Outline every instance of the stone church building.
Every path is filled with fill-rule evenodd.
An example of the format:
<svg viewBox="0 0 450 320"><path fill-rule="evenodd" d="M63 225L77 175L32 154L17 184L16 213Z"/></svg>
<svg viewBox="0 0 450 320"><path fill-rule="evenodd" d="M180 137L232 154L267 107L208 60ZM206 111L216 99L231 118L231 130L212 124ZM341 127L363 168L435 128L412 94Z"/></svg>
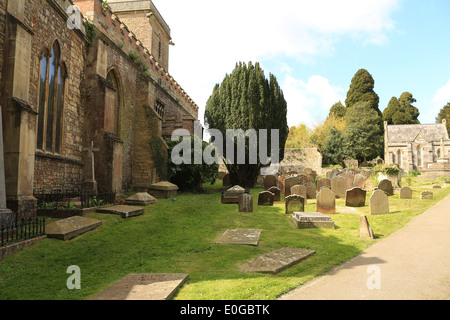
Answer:
<svg viewBox="0 0 450 320"><path fill-rule="evenodd" d="M424 176L434 179L445 174L450 179L450 165L449 161L450 155L450 142L449 135L446 128L446 120L444 119L442 123L436 124L392 125L385 124L385 164L398 164L400 168L407 172L414 170L421 171Z"/></svg>
<svg viewBox="0 0 450 320"><path fill-rule="evenodd" d="M36 200L33 196L34 190L73 189L93 187L93 171L98 192L143 189L160 180L155 156L168 153L165 141L176 128L185 128L192 134L195 122L198 118L198 107L183 89L169 73L169 49L173 44L169 26L150 0L109 0L104 3L100 0L0 0L0 61L1 107L5 177L6 206L17 213L18 217L33 215L36 210ZM89 149L96 150L93 168Z"/></svg>

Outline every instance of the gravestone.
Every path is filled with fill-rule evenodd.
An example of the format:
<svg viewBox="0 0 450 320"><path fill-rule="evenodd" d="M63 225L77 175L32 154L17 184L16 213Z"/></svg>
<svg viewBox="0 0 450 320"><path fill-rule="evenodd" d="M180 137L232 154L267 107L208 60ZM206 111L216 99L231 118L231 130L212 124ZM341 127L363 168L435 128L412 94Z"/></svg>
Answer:
<svg viewBox="0 0 450 320"><path fill-rule="evenodd" d="M5 180L4 161L3 140L2 117L2 108L0 104L0 227L2 226L6 228L11 226L15 223L16 219L16 214L11 210L7 208L6 203L6 191Z"/></svg>
<svg viewBox="0 0 450 320"><path fill-rule="evenodd" d="M435 189L439 189L443 188L439 185L436 185L431 188Z"/></svg>
<svg viewBox="0 0 450 320"><path fill-rule="evenodd" d="M274 274L278 273L306 259L316 252L312 250L294 248L282 248L277 250L267 253L240 266L240 269L246 272L254 272Z"/></svg>
<svg viewBox="0 0 450 320"><path fill-rule="evenodd" d="M427 191L425 191L421 193L421 199L433 199L433 192Z"/></svg>
<svg viewBox="0 0 450 320"><path fill-rule="evenodd" d="M79 216L75 216L59 220L50 224L46 228L46 233L48 238L53 238L64 241L72 239L80 235L89 231L93 230L102 225L102 222L100 221Z"/></svg>
<svg viewBox="0 0 450 320"><path fill-rule="evenodd" d="M305 185L306 189L306 193L307 199L316 199L316 188L315 184L311 183L308 183Z"/></svg>
<svg viewBox="0 0 450 320"><path fill-rule="evenodd" d="M102 208L98 208L96 211L99 213L101 213L119 215L124 219L136 216L143 215L144 213L144 208L135 206L122 205L119 205L115 206Z"/></svg>
<svg viewBox="0 0 450 320"><path fill-rule="evenodd" d="M224 204L238 204L239 202L240 197L245 193L245 189L237 185L233 187L228 189L222 196L221 201Z"/></svg>
<svg viewBox="0 0 450 320"><path fill-rule="evenodd" d="M370 226L366 215L361 215L360 218L360 237L374 239L374 234L372 229Z"/></svg>
<svg viewBox="0 0 450 320"><path fill-rule="evenodd" d="M288 214L292 214L295 212L303 212L304 210L305 205L305 201L304 197L297 195L291 195L287 197L285 197L285 213Z"/></svg>
<svg viewBox="0 0 450 320"><path fill-rule="evenodd" d="M297 176L300 180L301 181L297 184L303 185L307 185L306 184L311 182L311 178L307 175L303 174Z"/></svg>
<svg viewBox="0 0 450 320"><path fill-rule="evenodd" d="M230 175L229 174L225 174L223 178L223 187L230 186L231 186L230 177Z"/></svg>
<svg viewBox="0 0 450 320"><path fill-rule="evenodd" d="M276 187L277 185L277 177L274 175L265 175L264 178L264 190L266 191L270 189L270 188L274 186Z"/></svg>
<svg viewBox="0 0 450 320"><path fill-rule="evenodd" d="M188 275L186 274L129 274L99 294L90 299L93 300L168 300L172 299L179 288L186 282Z"/></svg>
<svg viewBox="0 0 450 320"><path fill-rule="evenodd" d="M216 244L223 244L242 245L246 245L257 246L259 241L260 235L262 230L258 229L227 229L216 242Z"/></svg>
<svg viewBox="0 0 450 320"><path fill-rule="evenodd" d="M84 148L83 151L87 153L85 165L83 169L84 179L82 183L82 187L83 191L91 193L97 194L97 183L95 179L95 171L94 169L95 165L94 156L94 152L98 152L99 150L98 148L94 148L94 144L91 140L91 144L88 148Z"/></svg>
<svg viewBox="0 0 450 320"><path fill-rule="evenodd" d="M321 189L317 195L317 204L316 211L325 214L335 214L336 212L336 204L335 206L336 199L335 195L331 189L325 187Z"/></svg>
<svg viewBox="0 0 450 320"><path fill-rule="evenodd" d="M378 185L378 188L382 190L387 193L388 196L393 196L394 194L394 190L391 181L387 179L383 179Z"/></svg>
<svg viewBox="0 0 450 320"><path fill-rule="evenodd" d="M354 175L350 173L346 173L340 176L344 177L346 180L346 190L350 189L351 188L352 188L354 180Z"/></svg>
<svg viewBox="0 0 450 320"><path fill-rule="evenodd" d="M357 186L361 188L362 189L366 188L365 187L366 182L367 178L362 174L358 173L359 174L355 174L353 184L352 186Z"/></svg>
<svg viewBox="0 0 450 320"><path fill-rule="evenodd" d="M279 176L277 180L277 186L280 190L282 194L283 193L284 195L285 190L284 183L285 177L283 176Z"/></svg>
<svg viewBox="0 0 450 320"><path fill-rule="evenodd" d="M274 201L281 201L281 192L280 188L273 186L275 187L271 187L268 191L274 194Z"/></svg>
<svg viewBox="0 0 450 320"><path fill-rule="evenodd" d="M400 199L412 199L412 196L413 192L411 188L406 186L402 188L401 187L400 194Z"/></svg>
<svg viewBox="0 0 450 320"><path fill-rule="evenodd" d="M273 206L274 198L274 194L268 191L262 191L264 192L260 192L258 196L258 205L261 206Z"/></svg>
<svg viewBox="0 0 450 320"><path fill-rule="evenodd" d="M296 226L300 229L315 228L329 228L334 229L334 221L332 221L330 217L326 215L319 212L295 212L292 216L292 220Z"/></svg>
<svg viewBox="0 0 450 320"><path fill-rule="evenodd" d="M378 189L373 192L373 193L370 198L369 202L370 210L370 214L373 215L385 214L389 214L389 200L388 196L383 190L379 189Z"/></svg>
<svg viewBox="0 0 450 320"><path fill-rule="evenodd" d="M298 195L302 196L305 200L305 206L307 202L307 194L306 187L303 185L293 185L295 186L291 187L291 195Z"/></svg>
<svg viewBox="0 0 450 320"><path fill-rule="evenodd" d="M258 175L257 180L257 185L263 186L264 184L264 176L260 175Z"/></svg>
<svg viewBox="0 0 450 320"><path fill-rule="evenodd" d="M331 188L331 179L327 178L322 178L317 181L317 191L320 191L322 187L327 187Z"/></svg>
<svg viewBox="0 0 450 320"><path fill-rule="evenodd" d="M344 198L346 194L347 186L347 180L345 177L341 176L337 176L337 177L331 179L331 188L334 193L335 193L336 198Z"/></svg>
<svg viewBox="0 0 450 320"><path fill-rule="evenodd" d="M157 198L173 198L177 196L177 194L178 186L167 181L162 181L157 183L153 184L149 187L150 191L150 194Z"/></svg>
<svg viewBox="0 0 450 320"><path fill-rule="evenodd" d="M253 212L253 199L251 195L247 193L245 193L241 195L238 205L239 207L239 212Z"/></svg>
<svg viewBox="0 0 450 320"><path fill-rule="evenodd" d="M284 180L284 193L285 197L291 195L291 188L296 185L301 185L302 183L302 179L298 177L289 177Z"/></svg>
<svg viewBox="0 0 450 320"><path fill-rule="evenodd" d="M365 206L366 194L366 190L364 190L359 187L354 187L346 191L346 200L345 205L349 207L363 207Z"/></svg>
<svg viewBox="0 0 450 320"><path fill-rule="evenodd" d="M311 168L307 168L303 170L303 172L305 175L309 175L313 173L313 170Z"/></svg>
<svg viewBox="0 0 450 320"><path fill-rule="evenodd" d="M145 192L141 193L137 193L125 199L125 205L136 206L146 206L157 202L157 199Z"/></svg>

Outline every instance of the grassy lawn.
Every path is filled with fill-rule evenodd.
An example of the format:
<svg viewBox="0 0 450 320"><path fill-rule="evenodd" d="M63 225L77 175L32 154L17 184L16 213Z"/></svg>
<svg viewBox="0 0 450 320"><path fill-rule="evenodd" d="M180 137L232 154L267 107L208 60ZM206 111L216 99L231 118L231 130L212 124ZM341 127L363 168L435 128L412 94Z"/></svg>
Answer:
<svg viewBox="0 0 450 320"><path fill-rule="evenodd" d="M116 281L130 273L186 273L190 275L188 282L180 289L175 299L274 299L303 283L327 271L333 267L357 255L377 241L402 227L415 216L423 212L450 193L450 188L434 189L434 200L419 200L420 191L431 189L432 181L422 185L415 180L413 200L400 200L398 193L389 199L392 214L368 217L375 234L376 240L359 238L359 216L352 214L339 214L332 216L337 229L316 229L298 230L290 220L290 216L284 214L284 202L276 203L273 208L256 206L257 195L262 189L253 189L254 213L239 213L236 205L223 205L220 201L220 183L210 187L208 193L196 195L179 195L175 201L164 199L147 208L144 215L125 220L117 216L90 213L87 217L102 220L102 226L71 241L64 242L52 239L44 239L34 246L25 249L0 263L0 299L87 299L100 292ZM265 275L240 271L237 266L263 254L283 247L302 248L315 250L316 254L304 261L276 275ZM257 228L262 230L259 247L214 244L216 239L228 228ZM81 268L81 290L68 290L65 283L70 275L66 273L67 266L76 265ZM315 200L309 200L305 211L315 211ZM369 214L368 199L366 207L357 209L364 214ZM336 206L344 206L344 200L339 199Z"/></svg>

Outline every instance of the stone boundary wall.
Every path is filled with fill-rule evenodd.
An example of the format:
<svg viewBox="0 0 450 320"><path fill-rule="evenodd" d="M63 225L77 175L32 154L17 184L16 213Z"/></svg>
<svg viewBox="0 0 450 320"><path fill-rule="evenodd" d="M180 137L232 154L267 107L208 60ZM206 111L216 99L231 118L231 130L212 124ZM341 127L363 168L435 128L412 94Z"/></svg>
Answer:
<svg viewBox="0 0 450 320"><path fill-rule="evenodd" d="M0 262L5 259L9 257L22 250L23 248L31 246L42 240L46 238L48 236L44 235L46 236L41 236L36 238L30 239L16 243L4 247L0 247Z"/></svg>

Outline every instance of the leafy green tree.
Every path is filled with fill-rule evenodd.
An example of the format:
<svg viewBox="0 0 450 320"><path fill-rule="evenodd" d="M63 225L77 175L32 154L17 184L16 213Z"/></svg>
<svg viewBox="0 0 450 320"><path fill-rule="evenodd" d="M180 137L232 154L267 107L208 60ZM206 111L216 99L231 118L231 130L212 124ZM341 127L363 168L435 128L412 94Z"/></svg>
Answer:
<svg viewBox="0 0 450 320"><path fill-rule="evenodd" d="M383 152L383 140L382 119L375 110L371 107L369 103L359 103L354 105L349 109L347 111L345 119L347 125L343 133L343 136L345 140L345 154L362 162L375 158Z"/></svg>
<svg viewBox="0 0 450 320"><path fill-rule="evenodd" d="M326 164L338 164L344 166L344 162L343 162L346 157L345 150L345 140L342 131L340 131L334 126L329 129L328 138L325 142L322 153L323 157L323 162Z"/></svg>
<svg viewBox="0 0 450 320"><path fill-rule="evenodd" d="M345 104L347 108L347 112L355 105L360 102L365 102L381 116L382 114L378 107L379 103L379 96L375 93L374 88L375 81L372 76L366 69L361 69L356 72L351 82L350 87L347 93L347 98Z"/></svg>
<svg viewBox="0 0 450 320"><path fill-rule="evenodd" d="M287 123L287 105L282 91L278 84L276 77L271 74L267 80L259 63L247 64L239 62L230 75L226 75L221 84L217 84L207 102L205 112L205 124L210 128L219 130L225 139L227 129L241 129L245 131L249 129L255 129L258 134L258 146L260 146L259 139L259 130L267 129L268 148L270 154L271 138L271 129L279 129L279 147L278 154L280 162L284 157L284 150L289 131ZM246 139L245 151L246 157L245 164L237 164L237 144L235 143L234 159L227 153L225 148L223 154L232 184L238 184L244 187L253 187L261 168L270 165L262 163L258 153L256 164L249 161L250 139Z"/></svg>
<svg viewBox="0 0 450 320"><path fill-rule="evenodd" d="M412 105L416 101L410 92L404 92L399 99L392 97L387 107L383 112L383 120L389 122L387 123L391 125L410 124L419 124L418 115L419 117L420 113L416 107Z"/></svg>
<svg viewBox="0 0 450 320"><path fill-rule="evenodd" d="M289 133L288 137L286 141L286 148L304 148L313 146L310 140L311 133L311 129L309 128L304 124L299 124L298 126L294 126L289 129Z"/></svg>
<svg viewBox="0 0 450 320"><path fill-rule="evenodd" d="M189 191L198 192L202 191L202 184L208 182L214 183L219 176L219 165L216 163L209 165L203 162L200 164L194 164L194 141L199 138L195 136L191 136L191 164L184 164L184 163L177 165L173 163L171 157L168 157L167 172L168 170L169 181L177 185L181 191ZM173 149L180 141L166 141L169 148L168 153L170 155ZM201 141L203 152L209 145L206 141Z"/></svg>
<svg viewBox="0 0 450 320"><path fill-rule="evenodd" d="M440 111L437 117L436 118L436 123L442 123L442 119L446 119L446 123L447 129L448 134L450 135L450 100Z"/></svg>
<svg viewBox="0 0 450 320"><path fill-rule="evenodd" d="M332 106L330 110L329 115L333 114L338 117L344 117L346 112L346 109L344 105L339 101Z"/></svg>
<svg viewBox="0 0 450 320"><path fill-rule="evenodd" d="M388 106L384 109L383 114L383 120L387 122L389 125L393 125L394 123L392 118L401 108L400 104L397 98L396 97L392 97L388 104Z"/></svg>
<svg viewBox="0 0 450 320"><path fill-rule="evenodd" d="M418 124L420 123L418 119L418 118L420 114L419 110L412 104L416 102L416 100L410 92L405 92L400 96L399 101L400 105L403 109L404 111L403 112L407 113L410 117L412 121L408 124Z"/></svg>

